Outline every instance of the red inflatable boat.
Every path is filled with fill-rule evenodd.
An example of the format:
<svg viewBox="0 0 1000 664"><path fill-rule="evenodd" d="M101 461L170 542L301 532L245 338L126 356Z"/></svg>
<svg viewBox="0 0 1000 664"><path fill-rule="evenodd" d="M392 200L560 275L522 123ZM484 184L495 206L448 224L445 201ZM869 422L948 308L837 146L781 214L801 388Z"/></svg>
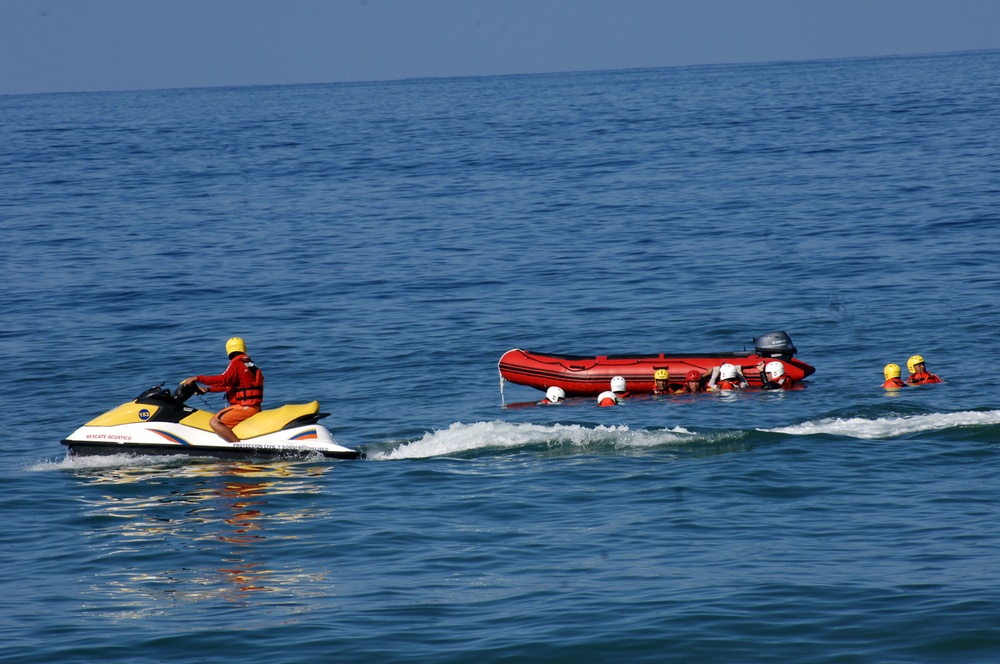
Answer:
<svg viewBox="0 0 1000 664"><path fill-rule="evenodd" d="M679 355L665 354L648 354L581 356L539 353L513 348L501 357L498 366L502 378L513 383L529 386L544 391L553 386L561 387L568 396L592 396L608 390L612 376L625 377L628 391L633 394L650 393L654 390L653 376L656 369L668 369L671 384L682 384L688 371L694 369L704 373L727 362L739 367L751 387L759 387L763 384L757 366L759 362L779 361L792 379L797 382L815 373L814 367L792 357L797 351L786 332L774 332L755 338L755 352L712 353Z"/></svg>

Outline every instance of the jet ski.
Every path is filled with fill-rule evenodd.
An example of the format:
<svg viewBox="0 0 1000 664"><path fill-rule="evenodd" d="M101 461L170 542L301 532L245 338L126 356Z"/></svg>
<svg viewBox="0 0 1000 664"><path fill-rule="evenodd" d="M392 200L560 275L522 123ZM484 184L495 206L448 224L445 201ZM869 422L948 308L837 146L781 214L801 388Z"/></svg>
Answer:
<svg viewBox="0 0 1000 664"><path fill-rule="evenodd" d="M181 385L173 394L161 384L144 391L133 400L103 414L82 426L61 442L67 447L71 455L111 455L115 454L207 456L226 459L269 458L298 458L317 455L339 459L364 458L360 452L338 444L327 429L317 422L330 414L319 412L319 401L302 404L288 404L275 409L263 410L237 425L232 429L241 441L233 443L224 440L211 429L209 422L214 414L184 404L196 389L194 385Z"/></svg>

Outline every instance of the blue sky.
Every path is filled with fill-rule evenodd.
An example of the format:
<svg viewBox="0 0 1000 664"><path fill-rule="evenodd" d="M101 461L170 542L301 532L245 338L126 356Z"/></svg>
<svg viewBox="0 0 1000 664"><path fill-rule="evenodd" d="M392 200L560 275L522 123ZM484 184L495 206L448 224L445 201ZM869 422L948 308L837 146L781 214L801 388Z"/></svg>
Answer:
<svg viewBox="0 0 1000 664"><path fill-rule="evenodd" d="M1000 0L0 0L0 94L327 82L528 73L928 53L1000 48Z"/></svg>

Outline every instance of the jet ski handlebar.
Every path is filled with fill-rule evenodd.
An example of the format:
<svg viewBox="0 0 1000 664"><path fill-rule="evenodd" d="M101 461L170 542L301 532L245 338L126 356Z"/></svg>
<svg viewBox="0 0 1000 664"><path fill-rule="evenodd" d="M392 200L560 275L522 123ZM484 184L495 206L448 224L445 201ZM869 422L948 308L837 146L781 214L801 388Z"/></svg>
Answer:
<svg viewBox="0 0 1000 664"><path fill-rule="evenodd" d="M204 394L208 392L194 381L188 382L190 383L181 382L175 390L173 396L175 399L182 403L186 402L189 398L195 394Z"/></svg>

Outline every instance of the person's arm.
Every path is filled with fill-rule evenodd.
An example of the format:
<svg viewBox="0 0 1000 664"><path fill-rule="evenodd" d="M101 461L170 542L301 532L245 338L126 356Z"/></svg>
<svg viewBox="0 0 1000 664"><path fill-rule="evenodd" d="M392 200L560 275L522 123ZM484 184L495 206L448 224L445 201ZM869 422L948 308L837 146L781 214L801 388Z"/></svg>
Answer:
<svg viewBox="0 0 1000 664"><path fill-rule="evenodd" d="M764 370L766 365L765 361L761 360L755 367L757 369L761 383L761 387L764 389L773 389L773 386L769 380Z"/></svg>
<svg viewBox="0 0 1000 664"><path fill-rule="evenodd" d="M236 378L236 370L231 362L225 372L218 375L201 375L190 377L183 382L185 383L194 382L203 384L212 392L223 392L227 391Z"/></svg>
<svg viewBox="0 0 1000 664"><path fill-rule="evenodd" d="M715 389L718 379L721 366L717 366L712 368L711 372L711 376L706 386L710 389Z"/></svg>

